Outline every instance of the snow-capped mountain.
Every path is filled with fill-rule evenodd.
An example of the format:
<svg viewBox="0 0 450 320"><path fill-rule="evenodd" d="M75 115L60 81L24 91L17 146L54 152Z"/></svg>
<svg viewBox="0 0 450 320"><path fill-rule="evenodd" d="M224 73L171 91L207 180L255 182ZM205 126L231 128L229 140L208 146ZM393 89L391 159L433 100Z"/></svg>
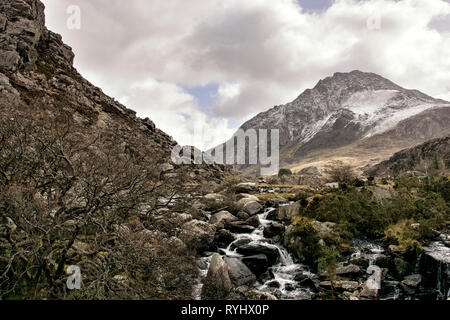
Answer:
<svg viewBox="0 0 450 320"><path fill-rule="evenodd" d="M358 166L366 165L361 154L355 157L355 149L362 148L365 152L366 160L370 160L374 157L380 160L403 148L443 135L450 130L450 102L432 98L416 90L408 90L376 74L357 71L346 73L336 73L332 76L319 81L313 89L308 89L292 102L285 105L276 106L269 110L261 113L242 125L241 129L280 129L281 161L291 167L332 158L332 153L336 157L358 159ZM347 147L345 153L342 147Z"/></svg>

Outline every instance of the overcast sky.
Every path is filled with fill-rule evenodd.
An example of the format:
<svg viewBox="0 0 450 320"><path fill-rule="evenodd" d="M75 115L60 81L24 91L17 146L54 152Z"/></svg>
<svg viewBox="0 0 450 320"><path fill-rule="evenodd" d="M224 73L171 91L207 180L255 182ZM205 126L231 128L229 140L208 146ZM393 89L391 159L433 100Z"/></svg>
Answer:
<svg viewBox="0 0 450 320"><path fill-rule="evenodd" d="M61 34L65 42L72 47L76 55L75 66L83 76L128 107L135 110L140 117L150 117L157 126L171 135L182 144L194 144L203 149L227 140L242 123L258 113L277 105L292 101L304 90L313 86L317 81L334 73L358 70L377 73L407 88L418 89L433 96L450 100L450 0L190 0L43 0L46 6L46 23L49 29ZM68 29L67 20L72 16L66 12L70 4L79 6L81 14L80 29ZM203 139L192 136L195 128L204 130Z"/></svg>

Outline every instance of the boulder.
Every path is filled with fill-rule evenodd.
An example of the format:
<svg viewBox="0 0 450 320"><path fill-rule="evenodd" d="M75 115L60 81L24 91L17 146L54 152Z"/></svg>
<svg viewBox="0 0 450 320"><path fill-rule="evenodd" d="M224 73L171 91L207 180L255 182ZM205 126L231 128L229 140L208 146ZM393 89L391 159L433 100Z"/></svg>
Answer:
<svg viewBox="0 0 450 320"><path fill-rule="evenodd" d="M220 229L215 233L214 242L215 245L220 248L225 248L236 239L234 235L229 231L224 229Z"/></svg>
<svg viewBox="0 0 450 320"><path fill-rule="evenodd" d="M242 199L247 199L245 200L246 202L251 201L259 201L257 202L261 201L254 195L243 193L241 193Z"/></svg>
<svg viewBox="0 0 450 320"><path fill-rule="evenodd" d="M246 220L246 222L247 224L255 228L258 228L259 227L261 223L260 224L260 220L258 216L253 216Z"/></svg>
<svg viewBox="0 0 450 320"><path fill-rule="evenodd" d="M263 210L263 206L258 202L253 200L248 202L243 206L243 211L250 215L250 216L255 215L259 213Z"/></svg>
<svg viewBox="0 0 450 320"><path fill-rule="evenodd" d="M265 284L269 287L272 288L280 288L281 284L276 280L271 280L273 281L269 281L268 283Z"/></svg>
<svg viewBox="0 0 450 320"><path fill-rule="evenodd" d="M241 254L245 256L251 256L260 254L264 254L267 257L269 265L274 265L277 261L279 257L279 253L278 249L274 246L269 246L259 243L251 243L237 247L236 251Z"/></svg>
<svg viewBox="0 0 450 320"><path fill-rule="evenodd" d="M246 221L250 216L246 213L243 211L239 211L237 215L237 217L241 220Z"/></svg>
<svg viewBox="0 0 450 320"><path fill-rule="evenodd" d="M251 243L253 240L249 238L243 238L235 241L231 244L231 248L234 249L236 249L238 247Z"/></svg>
<svg viewBox="0 0 450 320"><path fill-rule="evenodd" d="M276 196L276 197L268 199L266 202L267 205L274 207L278 207L283 204L287 204L289 201L285 198L280 196Z"/></svg>
<svg viewBox="0 0 450 320"><path fill-rule="evenodd" d="M299 274L298 274L294 277L294 281L296 281L298 286L303 288L307 288L313 291L315 291L318 289L319 283L310 277L301 273Z"/></svg>
<svg viewBox="0 0 450 320"><path fill-rule="evenodd" d="M364 284L363 288L359 294L359 298L361 299L361 298L365 300L377 300L378 298L378 291L380 290L375 289L371 289L367 287L367 284Z"/></svg>
<svg viewBox="0 0 450 320"><path fill-rule="evenodd" d="M228 269L227 265L219 254L215 253L212 257L210 265L203 286L201 295L202 299L209 300L217 300L224 299L228 295L232 288L232 284L231 280L229 276Z"/></svg>
<svg viewBox="0 0 450 320"><path fill-rule="evenodd" d="M236 221L239 219L230 213L231 212L225 211L221 211L211 216L210 223L213 224L217 224L223 222L229 222Z"/></svg>
<svg viewBox="0 0 450 320"><path fill-rule="evenodd" d="M269 266L268 260L266 255L262 254L259 254L255 255L249 256L242 258L243 263L254 273L258 276L259 276L265 272L266 272Z"/></svg>
<svg viewBox="0 0 450 320"><path fill-rule="evenodd" d="M276 236L280 235L284 232L285 228L284 225L281 224L276 222L272 222L266 227L265 227L263 232L264 236L268 238L272 238Z"/></svg>
<svg viewBox="0 0 450 320"><path fill-rule="evenodd" d="M235 221L233 222L226 223L225 228L230 231L234 233L251 233L256 229L245 222L243 221Z"/></svg>
<svg viewBox="0 0 450 320"><path fill-rule="evenodd" d="M406 276L402 282L401 281L401 285L405 293L411 295L416 293L418 288L422 281L422 276L419 274L415 274L407 276Z"/></svg>
<svg viewBox="0 0 450 320"><path fill-rule="evenodd" d="M235 189L236 193L249 193L257 190L257 186L256 183L244 182L245 183L240 183L235 186Z"/></svg>
<svg viewBox="0 0 450 320"><path fill-rule="evenodd" d="M233 285L233 286L237 287L243 285L252 285L256 282L257 278L248 267L244 264L240 258L234 257L225 257L224 259L228 267L228 272Z"/></svg>
<svg viewBox="0 0 450 320"><path fill-rule="evenodd" d="M201 221L197 220L191 220L183 225L179 237L189 247L197 251L197 252L201 252L209 249L213 243L216 229L214 226L206 222Z"/></svg>
<svg viewBox="0 0 450 320"><path fill-rule="evenodd" d="M361 274L361 270L359 266L352 264L350 264L350 265L338 267L336 269L336 275L344 277L356 277Z"/></svg>
<svg viewBox="0 0 450 320"><path fill-rule="evenodd" d="M279 207L274 214L275 221L276 220L277 220L290 223L293 217L297 216L299 214L300 208L301 207L300 202L296 202L290 205Z"/></svg>

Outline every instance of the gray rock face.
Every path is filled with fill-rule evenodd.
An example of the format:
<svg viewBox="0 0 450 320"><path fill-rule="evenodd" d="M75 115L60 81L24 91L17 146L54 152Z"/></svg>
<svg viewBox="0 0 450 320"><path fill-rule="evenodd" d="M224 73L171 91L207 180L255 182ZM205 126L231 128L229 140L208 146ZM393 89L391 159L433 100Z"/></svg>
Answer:
<svg viewBox="0 0 450 320"><path fill-rule="evenodd" d="M224 299L228 295L232 288L232 283L228 271L228 266L224 261L219 254L215 253L212 257L211 261L201 294L202 298L208 300L213 300Z"/></svg>
<svg viewBox="0 0 450 320"><path fill-rule="evenodd" d="M14 71L20 68L28 68L35 64L38 56L36 49L40 40L42 35L46 33L44 11L44 6L40 1L32 0L0 0L0 28L1 32L0 37L0 70L5 71Z"/></svg>
<svg viewBox="0 0 450 320"><path fill-rule="evenodd" d="M233 285L236 287L243 285L252 285L256 281L256 277L248 267L242 262L240 258L232 257L225 257L224 259L228 267L228 272Z"/></svg>

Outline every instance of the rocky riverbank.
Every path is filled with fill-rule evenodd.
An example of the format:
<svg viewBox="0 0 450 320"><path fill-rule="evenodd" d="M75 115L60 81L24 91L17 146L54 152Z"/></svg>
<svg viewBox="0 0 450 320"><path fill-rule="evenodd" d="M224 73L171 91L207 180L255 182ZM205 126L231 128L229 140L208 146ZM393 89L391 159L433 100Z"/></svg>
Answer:
<svg viewBox="0 0 450 320"><path fill-rule="evenodd" d="M205 198L216 203L210 207L224 206L232 209L210 213L206 222L216 230L210 247L198 261L201 273L193 293L195 299L328 299L359 300L437 300L447 299L449 287L449 263L450 249L447 236L443 235L423 248L422 252L415 256L400 247L377 240L352 239L349 244L336 259L332 268L312 262L310 249L320 250L331 240L344 243L342 231L337 223L324 221L308 220L315 236L310 238L305 230L309 225L299 227L299 211L305 204L304 200L295 201L293 197L280 196L280 188L271 188L250 183L236 185L235 203L230 204L221 194L209 194ZM320 191L312 188L306 191L307 203L313 201L315 192ZM313 240L315 245L308 243Z"/></svg>

